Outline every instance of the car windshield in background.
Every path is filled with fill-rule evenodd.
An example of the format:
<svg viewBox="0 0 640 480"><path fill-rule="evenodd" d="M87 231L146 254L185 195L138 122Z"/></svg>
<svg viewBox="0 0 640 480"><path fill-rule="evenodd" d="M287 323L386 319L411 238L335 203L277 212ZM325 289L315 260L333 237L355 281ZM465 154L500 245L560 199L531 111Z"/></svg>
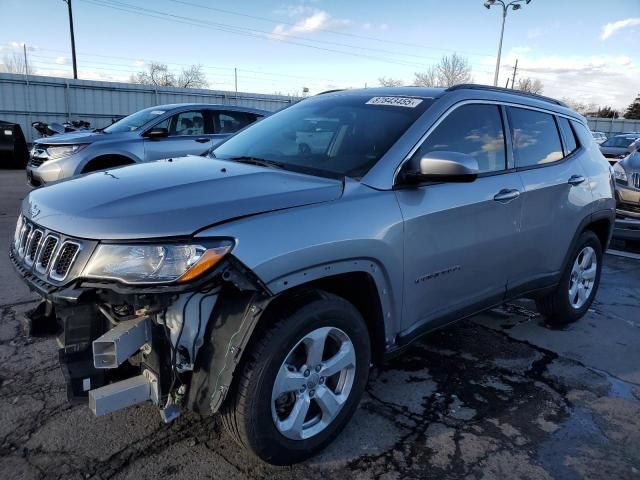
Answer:
<svg viewBox="0 0 640 480"><path fill-rule="evenodd" d="M137 112L119 120L103 130L105 133L117 133L133 131L144 125L153 119L163 115L166 111L156 108L149 108Z"/></svg>
<svg viewBox="0 0 640 480"><path fill-rule="evenodd" d="M613 147L626 148L636 139L627 137L612 137L603 143L601 146L606 147Z"/></svg>
<svg viewBox="0 0 640 480"><path fill-rule="evenodd" d="M263 120L231 138L212 152L217 158L273 165L285 169L335 178L349 177L360 178L375 164L410 126L433 102L432 98L366 96L344 95L321 96L303 101Z"/></svg>

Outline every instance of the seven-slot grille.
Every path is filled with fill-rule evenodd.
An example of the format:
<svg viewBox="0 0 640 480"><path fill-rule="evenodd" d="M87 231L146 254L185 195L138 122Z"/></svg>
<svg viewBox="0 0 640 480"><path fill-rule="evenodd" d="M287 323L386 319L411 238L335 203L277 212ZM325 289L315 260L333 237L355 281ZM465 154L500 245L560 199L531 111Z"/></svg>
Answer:
<svg viewBox="0 0 640 480"><path fill-rule="evenodd" d="M630 175L631 179L631 185L636 188L640 189L640 173L634 173Z"/></svg>
<svg viewBox="0 0 640 480"><path fill-rule="evenodd" d="M28 267L34 266L35 271L43 275L48 275L52 280L61 281L66 278L82 248L82 244L76 240L64 239L53 233L48 233L31 222L21 219L22 224L17 227L14 245L18 258L24 262Z"/></svg>

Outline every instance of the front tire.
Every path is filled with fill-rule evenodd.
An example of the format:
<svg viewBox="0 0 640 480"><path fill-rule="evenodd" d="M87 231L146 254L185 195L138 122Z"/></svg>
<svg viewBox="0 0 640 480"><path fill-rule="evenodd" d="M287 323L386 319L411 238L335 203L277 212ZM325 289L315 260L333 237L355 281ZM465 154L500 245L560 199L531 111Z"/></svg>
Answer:
<svg viewBox="0 0 640 480"><path fill-rule="evenodd" d="M591 231L585 231L580 236L574 248L556 289L544 296L536 300L537 310L546 317L546 322L552 325L565 325L576 321L584 315L593 302L599 285L602 268L603 251L599 238Z"/></svg>
<svg viewBox="0 0 640 480"><path fill-rule="evenodd" d="M292 313L284 315L266 330L247 355L236 385L223 407L223 423L236 442L266 462L277 465L289 465L309 458L333 441L348 422L358 406L368 378L371 350L367 326L357 309L343 298L321 291L314 291L307 302Z"/></svg>

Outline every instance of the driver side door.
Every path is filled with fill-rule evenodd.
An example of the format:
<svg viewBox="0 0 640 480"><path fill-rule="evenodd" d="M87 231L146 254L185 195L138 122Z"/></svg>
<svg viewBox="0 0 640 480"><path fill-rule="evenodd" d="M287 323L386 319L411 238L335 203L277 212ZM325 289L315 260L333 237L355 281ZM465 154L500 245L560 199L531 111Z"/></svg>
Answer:
<svg viewBox="0 0 640 480"><path fill-rule="evenodd" d="M434 183L418 186L396 187L396 194L404 220L404 288L403 335L409 335L420 327L435 327L503 301L511 268L518 259L514 240L520 228L523 185L516 171L510 168L509 140L505 134L505 113L501 106L492 104L466 104L453 110L435 127L415 153L419 158L432 151L451 151L471 155L477 160L480 173L472 183Z"/></svg>
<svg viewBox="0 0 640 480"><path fill-rule="evenodd" d="M191 110L177 113L150 128L166 128L169 133L168 137L151 139L146 137L144 141L145 161L151 161L161 159L179 157L189 155L200 155L206 152L212 145L212 139L213 127L202 110Z"/></svg>

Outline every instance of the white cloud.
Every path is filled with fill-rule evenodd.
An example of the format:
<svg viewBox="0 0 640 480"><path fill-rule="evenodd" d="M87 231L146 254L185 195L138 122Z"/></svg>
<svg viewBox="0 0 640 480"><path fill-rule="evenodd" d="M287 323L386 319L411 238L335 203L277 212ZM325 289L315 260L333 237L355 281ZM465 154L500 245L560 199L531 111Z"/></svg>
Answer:
<svg viewBox="0 0 640 480"><path fill-rule="evenodd" d="M640 26L640 17L635 17L608 23L602 27L601 40L606 40L612 35L619 30L630 27Z"/></svg>
<svg viewBox="0 0 640 480"><path fill-rule="evenodd" d="M143 60L137 60L133 62L134 66L139 67L140 67L144 66L146 62Z"/></svg>
<svg viewBox="0 0 640 480"><path fill-rule="evenodd" d="M55 63L59 65L66 65L69 63L69 59L68 58L63 56L60 56L55 59Z"/></svg>
<svg viewBox="0 0 640 480"><path fill-rule="evenodd" d="M637 61L627 56L621 55L568 56L556 55L538 56L516 48L509 51L503 58L500 75L499 84L504 86L507 76L511 76L516 59L518 59L518 67L517 78L528 77L540 80L544 86L543 94L556 98L565 97L587 103L594 103L601 106L609 105L619 110L627 106L637 94L637 80L640 76L640 66ZM482 61L488 66L494 62L489 58Z"/></svg>
<svg viewBox="0 0 640 480"><path fill-rule="evenodd" d="M293 26L282 24L277 25L272 32L272 38L282 39L292 35L306 34L329 29L341 28L350 24L351 20L334 18L327 12L323 10L315 10L314 12L292 25Z"/></svg>

